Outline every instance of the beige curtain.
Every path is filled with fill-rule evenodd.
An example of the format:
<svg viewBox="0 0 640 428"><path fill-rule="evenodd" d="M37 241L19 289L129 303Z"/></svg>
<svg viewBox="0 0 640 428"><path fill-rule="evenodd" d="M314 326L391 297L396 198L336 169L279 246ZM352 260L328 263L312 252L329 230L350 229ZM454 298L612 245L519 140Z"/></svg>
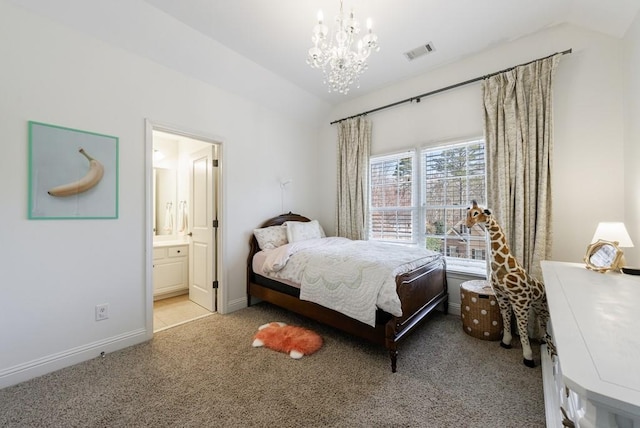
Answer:
<svg viewBox="0 0 640 428"><path fill-rule="evenodd" d="M368 172L371 136L371 123L366 117L359 117L342 121L338 124L337 195L336 228L336 235L352 239L365 239L366 233L368 198Z"/></svg>
<svg viewBox="0 0 640 428"><path fill-rule="evenodd" d="M487 204L505 233L512 253L535 278L542 279L540 262L550 255L552 235L551 222L552 203L551 198L551 177L553 138L552 86L553 76L561 54L552 56L485 79L482 84L483 90L485 117L485 135L487 158Z"/></svg>

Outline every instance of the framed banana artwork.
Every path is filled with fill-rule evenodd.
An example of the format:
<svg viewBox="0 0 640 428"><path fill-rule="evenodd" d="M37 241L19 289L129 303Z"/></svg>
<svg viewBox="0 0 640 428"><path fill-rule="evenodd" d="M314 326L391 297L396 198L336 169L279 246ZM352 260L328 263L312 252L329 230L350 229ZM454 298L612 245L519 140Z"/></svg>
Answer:
<svg viewBox="0 0 640 428"><path fill-rule="evenodd" d="M118 218L118 145L119 141L117 137L37 122L29 121L29 195L28 218L33 219L111 219Z"/></svg>

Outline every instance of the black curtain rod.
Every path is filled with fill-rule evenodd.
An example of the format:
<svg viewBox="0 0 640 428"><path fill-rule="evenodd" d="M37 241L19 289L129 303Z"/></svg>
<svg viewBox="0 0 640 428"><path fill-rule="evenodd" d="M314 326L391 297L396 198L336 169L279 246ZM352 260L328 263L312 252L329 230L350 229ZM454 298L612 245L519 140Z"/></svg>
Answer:
<svg viewBox="0 0 640 428"><path fill-rule="evenodd" d="M416 101L416 102L420 102L421 98L429 96L466 85L472 83L489 78L498 74L513 70L517 67L527 65L540 60L546 59L558 54L562 54L563 55L572 53L572 48L564 51L552 54L548 56L534 60L499 71L462 82L442 88L425 93L409 98L386 105L354 115L330 122L331 125L353 118L366 115L372 113L399 105L404 103Z"/></svg>

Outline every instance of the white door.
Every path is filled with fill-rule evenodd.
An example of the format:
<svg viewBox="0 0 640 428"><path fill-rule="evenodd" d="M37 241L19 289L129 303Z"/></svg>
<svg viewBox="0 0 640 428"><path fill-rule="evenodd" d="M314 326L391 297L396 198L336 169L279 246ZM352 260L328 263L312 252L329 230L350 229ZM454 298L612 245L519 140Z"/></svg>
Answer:
<svg viewBox="0 0 640 428"><path fill-rule="evenodd" d="M216 198L216 174L217 168L214 168L214 145L190 154L190 205L189 214L191 221L191 239L189 251L189 299L210 311L215 311L217 284L214 274L217 257L216 251L214 222L216 218L215 206Z"/></svg>

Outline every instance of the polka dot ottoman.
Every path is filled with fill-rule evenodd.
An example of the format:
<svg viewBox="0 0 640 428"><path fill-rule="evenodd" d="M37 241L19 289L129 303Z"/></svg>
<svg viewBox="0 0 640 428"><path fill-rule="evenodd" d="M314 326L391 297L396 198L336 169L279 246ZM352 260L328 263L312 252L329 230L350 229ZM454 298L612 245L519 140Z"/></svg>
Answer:
<svg viewBox="0 0 640 428"><path fill-rule="evenodd" d="M461 299L461 316L464 332L476 338L486 340L501 340L503 325L499 307L492 288L488 280L473 280L461 283L460 287Z"/></svg>

